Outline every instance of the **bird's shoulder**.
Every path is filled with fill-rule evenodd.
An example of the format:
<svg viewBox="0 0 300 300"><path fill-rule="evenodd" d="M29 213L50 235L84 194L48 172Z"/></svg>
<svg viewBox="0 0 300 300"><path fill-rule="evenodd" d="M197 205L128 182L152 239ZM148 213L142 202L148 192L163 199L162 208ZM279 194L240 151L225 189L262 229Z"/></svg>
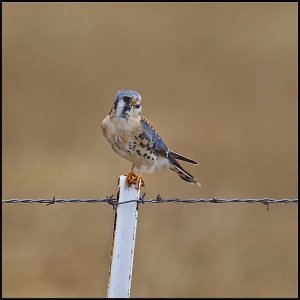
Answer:
<svg viewBox="0 0 300 300"><path fill-rule="evenodd" d="M145 117L141 116L141 120L140 120L143 131L143 132L148 140L152 142L154 148L158 151L164 153L168 152L168 148L165 144L162 139L153 126Z"/></svg>
<svg viewBox="0 0 300 300"><path fill-rule="evenodd" d="M153 133L158 134L153 126L145 117L141 116L141 125L145 128L152 131Z"/></svg>

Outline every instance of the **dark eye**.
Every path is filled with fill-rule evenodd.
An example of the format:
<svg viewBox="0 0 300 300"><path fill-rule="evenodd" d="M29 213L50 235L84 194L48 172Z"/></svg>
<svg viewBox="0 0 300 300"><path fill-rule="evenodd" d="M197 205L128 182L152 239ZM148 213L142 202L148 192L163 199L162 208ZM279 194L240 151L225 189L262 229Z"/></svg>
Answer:
<svg viewBox="0 0 300 300"><path fill-rule="evenodd" d="M128 102L132 99L130 97L126 96L123 97L123 98L125 102Z"/></svg>

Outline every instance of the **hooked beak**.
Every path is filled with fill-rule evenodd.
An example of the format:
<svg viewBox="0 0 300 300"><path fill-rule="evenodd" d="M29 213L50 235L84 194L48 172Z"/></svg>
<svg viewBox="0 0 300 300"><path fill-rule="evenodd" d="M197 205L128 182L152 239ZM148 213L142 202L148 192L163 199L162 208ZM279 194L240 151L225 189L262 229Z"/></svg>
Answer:
<svg viewBox="0 0 300 300"><path fill-rule="evenodd" d="M133 99L130 101L130 105L131 107L140 108L141 104L142 103L138 100Z"/></svg>

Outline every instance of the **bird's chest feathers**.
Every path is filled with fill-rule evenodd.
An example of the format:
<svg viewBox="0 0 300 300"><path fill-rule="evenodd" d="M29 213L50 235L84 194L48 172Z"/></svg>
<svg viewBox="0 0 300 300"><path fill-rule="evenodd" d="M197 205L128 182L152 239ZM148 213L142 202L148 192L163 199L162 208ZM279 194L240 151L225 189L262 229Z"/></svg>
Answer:
<svg viewBox="0 0 300 300"><path fill-rule="evenodd" d="M111 144L113 148L116 152L124 152L130 143L134 138L134 136L139 135L142 130L140 124L140 118L130 119L121 119L114 117L107 116L103 121L101 125L104 135Z"/></svg>

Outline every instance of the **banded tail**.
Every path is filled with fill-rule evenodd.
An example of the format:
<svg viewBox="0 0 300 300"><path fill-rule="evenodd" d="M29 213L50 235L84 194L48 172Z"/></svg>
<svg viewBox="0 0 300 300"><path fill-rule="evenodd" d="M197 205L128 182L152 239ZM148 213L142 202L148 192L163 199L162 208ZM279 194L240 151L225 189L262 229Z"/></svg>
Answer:
<svg viewBox="0 0 300 300"><path fill-rule="evenodd" d="M199 182L189 173L184 169L182 167L176 160L175 158L194 164L198 164L197 162L193 160L183 156L177 153L170 151L168 156L170 163L171 164L170 169L178 174L180 178L186 181L196 185L199 186L201 186Z"/></svg>

